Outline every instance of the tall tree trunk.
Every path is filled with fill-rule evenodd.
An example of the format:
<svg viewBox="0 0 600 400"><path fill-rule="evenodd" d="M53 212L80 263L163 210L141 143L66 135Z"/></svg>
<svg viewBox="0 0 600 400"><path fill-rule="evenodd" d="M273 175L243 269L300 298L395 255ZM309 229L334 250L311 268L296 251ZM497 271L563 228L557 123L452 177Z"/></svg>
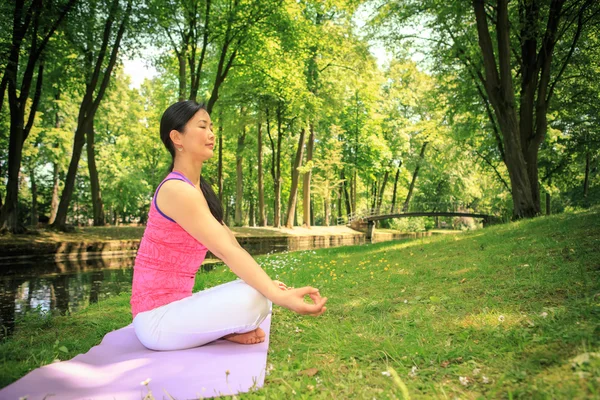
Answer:
<svg viewBox="0 0 600 400"><path fill-rule="evenodd" d="M330 210L330 200L329 189L329 185L327 182L327 188L325 197L324 202L324 226L330 226L330 216L329 218Z"/></svg>
<svg viewBox="0 0 600 400"><path fill-rule="evenodd" d="M312 168L310 168L304 173L303 186L303 225L309 228L311 227L311 191L310 187L311 181ZM314 136L314 125L311 121L309 129L310 133L309 138L307 144L307 149L306 162L307 166L311 163L313 156L313 150L315 137Z"/></svg>
<svg viewBox="0 0 600 400"><path fill-rule="evenodd" d="M277 135L277 144L276 145L271 134L271 129L269 109L267 106L266 111L266 119L267 133L270 143L272 152L271 165L271 174L273 182L274 192L273 215L273 226L277 228L281 227L280 214L281 210L280 203L280 195L281 191L280 186L281 181L280 176L280 164L281 138L281 125L280 110L278 107L277 116L278 124Z"/></svg>
<svg viewBox="0 0 600 400"><path fill-rule="evenodd" d="M59 181L60 165L58 161L53 161L53 185L51 201L51 208L50 213L49 224L53 224L55 220L59 202ZM57 130L61 128L61 121L58 108L55 115L55 121L54 126ZM58 102L60 99L61 94L60 89L55 95L55 100ZM58 146L58 142L54 146L56 149Z"/></svg>
<svg viewBox="0 0 600 400"><path fill-rule="evenodd" d="M377 204L378 192L378 183L376 179L375 179L372 184L371 191L371 212L374 212Z"/></svg>
<svg viewBox="0 0 600 400"><path fill-rule="evenodd" d="M75 132L71 158L68 169L55 220L53 226L57 227L61 229L65 229L68 211L69 206L74 189L77 171L79 162L85 142L85 126L79 126Z"/></svg>
<svg viewBox="0 0 600 400"><path fill-rule="evenodd" d="M389 170L386 170L385 172L383 181L380 190L379 188L378 198L377 209L377 213L379 213L381 208L385 191L385 190L389 176Z"/></svg>
<svg viewBox="0 0 600 400"><path fill-rule="evenodd" d="M179 96L177 100L182 101L186 99L186 86L187 82L186 73L186 56L185 49L183 49L183 52L179 52L177 55L179 67Z"/></svg>
<svg viewBox="0 0 600 400"><path fill-rule="evenodd" d="M235 211L235 215L234 224L237 226L242 226L243 222L242 208L243 198L243 153L246 134L246 126L242 126L242 133L238 136L236 156L236 192Z"/></svg>
<svg viewBox="0 0 600 400"><path fill-rule="evenodd" d="M407 212L409 208L409 204L413 193L414 188L418 175L422 160L424 159L425 152L428 142L424 142L422 146L417 164L415 168L407 196L403 206L403 212Z"/></svg>
<svg viewBox="0 0 600 400"><path fill-rule="evenodd" d="M299 173L298 168L301 166L302 162L304 143L306 129L303 128L300 133L296 154L294 162L292 166L292 179L289 198L288 202L286 224L286 228L293 228L293 218L295 211L296 207L298 187L299 177Z"/></svg>
<svg viewBox="0 0 600 400"><path fill-rule="evenodd" d="M252 185L247 185L247 196L249 204L248 217L248 225L254 227L256 226L256 199L255 199ZM253 182L253 169L254 165L253 160L249 159L252 157L248 157L248 182Z"/></svg>
<svg viewBox="0 0 600 400"><path fill-rule="evenodd" d="M57 212L59 201L59 163L54 161L53 166L53 185L51 201L51 212L49 222L49 224L53 224L55 220Z"/></svg>
<svg viewBox="0 0 600 400"><path fill-rule="evenodd" d="M337 207L338 221L342 220L343 214L342 208L343 190L343 184L341 181L337 186Z"/></svg>
<svg viewBox="0 0 600 400"><path fill-rule="evenodd" d="M266 226L267 220L265 211L264 196L263 168L263 155L262 132L262 124L259 120L258 127L257 149L258 167L258 206L259 210L258 215L258 225L262 227Z"/></svg>
<svg viewBox="0 0 600 400"><path fill-rule="evenodd" d="M401 166L402 164L398 167L395 175L393 192L392 201L390 212L394 214L397 197L397 187L400 171Z"/></svg>
<svg viewBox="0 0 600 400"><path fill-rule="evenodd" d="M277 229L281 227L281 185L282 181L281 176L281 155L282 133L281 129L282 121L282 116L281 105L279 105L277 109L277 150L274 156L276 156L275 169L275 180L274 184L275 188L275 198L274 221L274 225Z"/></svg>
<svg viewBox="0 0 600 400"><path fill-rule="evenodd" d="M30 168L31 194L32 194L31 215L31 224L33 227L37 226L39 217L38 214L37 188L35 173L35 169L32 165Z"/></svg>
<svg viewBox="0 0 600 400"><path fill-rule="evenodd" d="M68 210L74 188L78 165L86 138L86 132L94 133L93 123L95 115L102 100L109 84L113 69L116 64L119 47L129 18L131 14L133 0L128 0L126 9L119 25L109 57L107 66L100 81L100 77L112 32L112 28L117 15L119 0L114 0L105 23L102 42L96 59L91 58L95 55L91 48L87 49L86 59L88 60L88 67L93 67L90 79L86 85L86 90L80 106L71 159L56 217L53 226L65 230Z"/></svg>
<svg viewBox="0 0 600 400"><path fill-rule="evenodd" d="M87 144L86 144L90 182L91 187L93 214L93 226L104 226L105 223L104 218L104 212L99 181L99 177L95 160L95 146L94 141L95 133L93 128L87 132L86 131Z"/></svg>
<svg viewBox="0 0 600 400"><path fill-rule="evenodd" d="M223 124L222 113L219 113L219 126L218 149L219 147L218 154L218 193L219 201L222 205L223 201Z"/></svg>
<svg viewBox="0 0 600 400"><path fill-rule="evenodd" d="M587 199L589 190L589 186L590 166L590 152L588 149L586 152L585 171L585 173L583 189L583 195L584 199Z"/></svg>
<svg viewBox="0 0 600 400"><path fill-rule="evenodd" d="M340 178L342 182L343 189L345 202L346 210L346 214L349 215L352 213L351 200L347 187L348 185L347 179L345 177L345 172L344 168L342 168Z"/></svg>
<svg viewBox="0 0 600 400"><path fill-rule="evenodd" d="M351 184L351 198L352 212L357 212L357 184L358 178L356 166L354 166L353 176Z"/></svg>

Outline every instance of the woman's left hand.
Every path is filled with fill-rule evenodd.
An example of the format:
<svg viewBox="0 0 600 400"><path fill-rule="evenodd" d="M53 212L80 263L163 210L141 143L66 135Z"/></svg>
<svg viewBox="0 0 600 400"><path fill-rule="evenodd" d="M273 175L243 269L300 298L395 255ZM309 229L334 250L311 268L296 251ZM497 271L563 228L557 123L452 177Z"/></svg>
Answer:
<svg viewBox="0 0 600 400"><path fill-rule="evenodd" d="M291 290L292 288L287 287L287 285L282 282L277 280L273 280L274 283L279 289L284 290Z"/></svg>

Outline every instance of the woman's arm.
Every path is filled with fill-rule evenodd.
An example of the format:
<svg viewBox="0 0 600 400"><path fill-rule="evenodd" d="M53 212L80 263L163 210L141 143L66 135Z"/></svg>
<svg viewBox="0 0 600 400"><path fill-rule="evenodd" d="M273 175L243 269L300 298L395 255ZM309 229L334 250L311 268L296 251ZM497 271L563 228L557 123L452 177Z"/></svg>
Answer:
<svg viewBox="0 0 600 400"><path fill-rule="evenodd" d="M302 314L313 314L318 315L325 311L324 303L328 300L319 296L318 289L308 287L285 291L280 290L266 273L256 262L238 243L226 227L222 225L213 217L202 193L185 182L176 180L169 180L163 184L156 200L161 211L170 217L192 236L209 249L215 256L219 258L239 277L274 303L285 307ZM308 304L303 301L304 295L309 295L316 304Z"/></svg>
<svg viewBox="0 0 600 400"><path fill-rule="evenodd" d="M235 236L228 226L227 226L223 224L222 226L224 227L228 234L230 239L234 245L241 248L241 246L237 240Z"/></svg>

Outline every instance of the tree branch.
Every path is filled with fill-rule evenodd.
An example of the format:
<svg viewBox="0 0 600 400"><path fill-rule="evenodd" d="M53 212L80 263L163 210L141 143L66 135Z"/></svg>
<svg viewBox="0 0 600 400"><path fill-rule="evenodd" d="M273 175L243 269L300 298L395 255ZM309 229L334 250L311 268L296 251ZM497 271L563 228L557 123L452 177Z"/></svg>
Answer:
<svg viewBox="0 0 600 400"><path fill-rule="evenodd" d="M550 86L546 100L548 104L553 95L555 87L560 80L573 54L582 32L583 24L583 15L589 3L585 3L579 11L577 20L578 20L577 28L575 33L568 53L564 60L560 69L554 81Z"/></svg>
<svg viewBox="0 0 600 400"><path fill-rule="evenodd" d="M24 143L28 136L30 132L33 125L35 119L35 115L40 101L43 83L44 63L44 59L42 58L39 63L36 87L33 100L31 105L27 123L24 129L22 143Z"/></svg>
<svg viewBox="0 0 600 400"><path fill-rule="evenodd" d="M508 191L508 192L512 194L511 188L510 187L506 181L502 176L494 165L482 154L476 149L473 148L473 150L477 156L478 156L487 164L492 168L498 178L504 186Z"/></svg>
<svg viewBox="0 0 600 400"><path fill-rule="evenodd" d="M476 19L479 42L483 57L485 74L486 90L493 103L498 103L496 96L499 85L499 75L493 51L493 46L490 35L484 8L485 4L484 0L473 0L473 5L475 13Z"/></svg>

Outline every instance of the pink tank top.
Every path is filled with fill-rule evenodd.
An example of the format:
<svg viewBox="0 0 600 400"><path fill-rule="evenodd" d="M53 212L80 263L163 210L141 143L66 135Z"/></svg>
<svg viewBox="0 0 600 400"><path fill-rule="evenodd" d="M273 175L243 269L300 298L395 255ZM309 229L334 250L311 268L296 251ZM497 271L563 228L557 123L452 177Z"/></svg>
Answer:
<svg viewBox="0 0 600 400"><path fill-rule="evenodd" d="M207 248L199 242L174 221L159 210L156 201L157 193L165 181L174 179L184 181L194 186L185 176L178 172L174 171L165 178L158 187L151 203L147 225L138 250L134 266L131 301L130 301L133 318L140 312L148 311L172 302L191 296L195 280L195 276L207 253Z"/></svg>

